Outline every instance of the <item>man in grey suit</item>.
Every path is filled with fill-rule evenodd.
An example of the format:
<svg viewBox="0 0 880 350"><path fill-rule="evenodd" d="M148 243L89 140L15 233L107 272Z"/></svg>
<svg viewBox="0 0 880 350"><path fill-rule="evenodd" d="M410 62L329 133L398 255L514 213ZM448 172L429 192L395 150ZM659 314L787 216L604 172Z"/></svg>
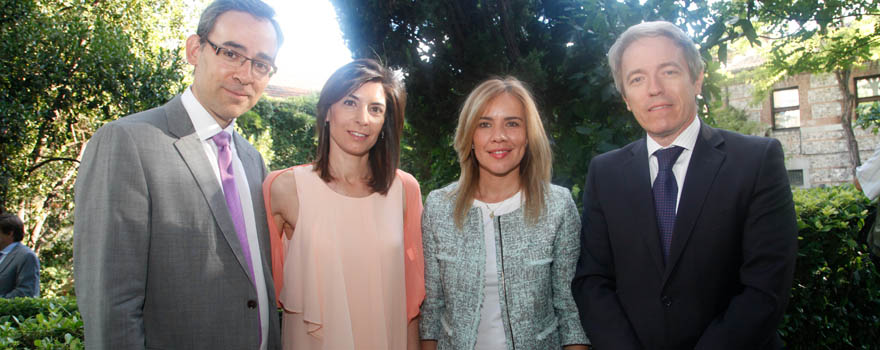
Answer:
<svg viewBox="0 0 880 350"><path fill-rule="evenodd" d="M269 237L260 184L267 172L261 155L233 129L235 119L255 105L275 70L274 59L283 38L272 8L258 0L216 0L203 11L196 33L186 40L186 59L194 68L193 84L164 106L128 116L102 126L89 142L80 167L75 188L74 269L77 297L85 328L85 346L90 349L279 349L279 323L269 261Z"/></svg>
<svg viewBox="0 0 880 350"><path fill-rule="evenodd" d="M22 221L15 215L10 213L2 213L0 217L0 298L33 297L39 297L39 282L40 266L39 259L33 251L21 243L24 233Z"/></svg>

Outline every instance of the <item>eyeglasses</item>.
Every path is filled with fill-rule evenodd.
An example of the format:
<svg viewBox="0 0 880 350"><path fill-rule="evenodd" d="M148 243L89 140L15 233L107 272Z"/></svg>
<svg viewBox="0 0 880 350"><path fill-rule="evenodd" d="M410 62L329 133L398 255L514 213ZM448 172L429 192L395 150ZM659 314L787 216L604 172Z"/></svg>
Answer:
<svg viewBox="0 0 880 350"><path fill-rule="evenodd" d="M231 65L235 65L240 66L244 65L247 61L251 61L251 69L254 74L259 77L272 76L277 72L277 67L272 63L257 59L247 57L240 53L215 44L206 38L203 39L215 50L215 55L221 57L223 61Z"/></svg>

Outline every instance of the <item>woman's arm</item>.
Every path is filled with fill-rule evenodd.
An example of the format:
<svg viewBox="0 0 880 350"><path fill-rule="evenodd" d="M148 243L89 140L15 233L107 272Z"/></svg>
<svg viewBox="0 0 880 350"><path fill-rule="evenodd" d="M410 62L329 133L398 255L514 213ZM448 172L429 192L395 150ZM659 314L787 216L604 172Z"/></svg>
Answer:
<svg viewBox="0 0 880 350"><path fill-rule="evenodd" d="M420 340L419 335L419 317L416 317L409 321L407 329L407 350L420 350L421 348Z"/></svg>
<svg viewBox="0 0 880 350"><path fill-rule="evenodd" d="M562 217L561 223L557 228L554 245L554 257L552 269L552 277L553 303L559 326L559 333L561 337L561 344L568 345L564 348L583 349L583 344L590 344L582 328L577 307L572 296L571 285L580 249L579 235L581 224L577 209L570 195L566 192L557 194L559 201L556 209Z"/></svg>
<svg viewBox="0 0 880 350"><path fill-rule="evenodd" d="M278 232L283 232L289 240L292 236L298 217L298 198L294 170L289 171L285 171L274 179L270 187L271 199L271 212L267 213L273 220Z"/></svg>
<svg viewBox="0 0 880 350"><path fill-rule="evenodd" d="M437 348L437 341L435 340L422 340L421 343L422 350L436 350Z"/></svg>
<svg viewBox="0 0 880 350"><path fill-rule="evenodd" d="M432 216L437 209L436 201L447 199L436 192L432 192L425 201L425 209L422 216L422 224L425 270L425 280L426 296L421 308L419 327L423 349L436 349L437 341L441 335L442 331L440 319L444 304L440 281L439 263L435 255L436 251L435 225Z"/></svg>

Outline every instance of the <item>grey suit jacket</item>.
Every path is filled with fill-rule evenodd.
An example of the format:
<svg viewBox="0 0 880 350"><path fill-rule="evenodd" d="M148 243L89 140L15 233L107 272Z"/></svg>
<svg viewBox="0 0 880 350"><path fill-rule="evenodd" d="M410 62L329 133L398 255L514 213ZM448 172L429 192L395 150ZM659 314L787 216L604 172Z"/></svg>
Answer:
<svg viewBox="0 0 880 350"><path fill-rule="evenodd" d="M19 243L3 260L0 264L0 298L31 297L39 297L39 277L40 265L39 260L35 253L29 248Z"/></svg>
<svg viewBox="0 0 880 350"><path fill-rule="evenodd" d="M259 347L257 293L249 277L248 270L222 191L192 124L178 96L164 106L122 118L100 128L89 142L80 167L75 187L74 269L76 293L85 328L85 346L91 349L255 349ZM275 313L275 298L271 272L269 240L261 186L267 172L261 155L236 132L234 142L246 174L253 203L270 311L268 349L280 348L279 320Z"/></svg>

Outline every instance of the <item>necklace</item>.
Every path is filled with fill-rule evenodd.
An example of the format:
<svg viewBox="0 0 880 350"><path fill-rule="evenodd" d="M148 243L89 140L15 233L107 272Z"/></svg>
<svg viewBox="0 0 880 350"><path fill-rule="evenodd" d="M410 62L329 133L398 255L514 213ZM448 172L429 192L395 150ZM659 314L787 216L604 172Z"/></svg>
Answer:
<svg viewBox="0 0 880 350"><path fill-rule="evenodd" d="M502 202L494 203L494 207L488 203L483 203L485 206L487 211L489 211L489 215L490 219L494 219L495 217L495 212L504 202L503 200Z"/></svg>

